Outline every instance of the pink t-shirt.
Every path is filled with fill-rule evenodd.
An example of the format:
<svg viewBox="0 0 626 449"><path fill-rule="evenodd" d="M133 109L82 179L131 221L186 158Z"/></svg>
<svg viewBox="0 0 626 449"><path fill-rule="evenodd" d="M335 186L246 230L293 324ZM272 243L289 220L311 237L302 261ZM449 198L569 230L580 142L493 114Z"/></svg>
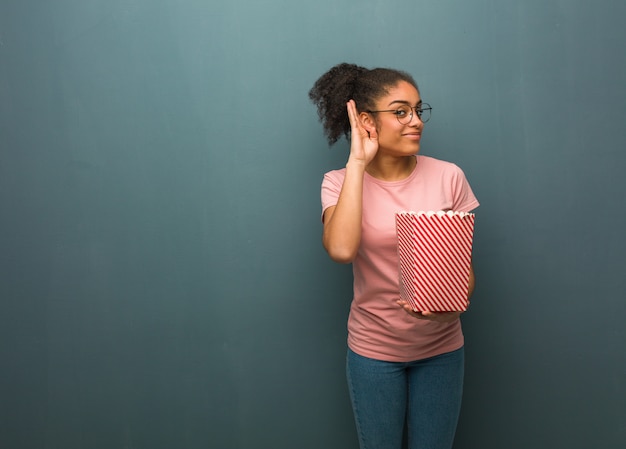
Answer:
<svg viewBox="0 0 626 449"><path fill-rule="evenodd" d="M361 244L353 264L354 294L348 321L348 347L362 356L385 361L402 362L423 359L455 350L463 346L463 337L460 320L450 323L438 323L416 319L405 312L396 302L399 298L397 242L395 226L395 212L402 211L451 210L469 212L479 205L461 169L454 164L418 154L416 168L408 178L394 182L381 181L365 173L363 185L363 207ZM345 169L326 172L322 185L322 210L337 204L345 174Z"/></svg>

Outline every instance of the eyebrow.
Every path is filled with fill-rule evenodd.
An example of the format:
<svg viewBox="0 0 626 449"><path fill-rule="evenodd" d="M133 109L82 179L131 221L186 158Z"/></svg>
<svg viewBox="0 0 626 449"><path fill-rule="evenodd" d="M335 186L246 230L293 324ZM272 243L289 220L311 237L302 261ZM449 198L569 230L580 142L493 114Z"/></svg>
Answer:
<svg viewBox="0 0 626 449"><path fill-rule="evenodd" d="M404 100L394 100L387 105L390 106L391 106L397 103L402 104L404 104L410 106L410 104L408 101ZM418 103L417 103L415 107L416 107L422 104L424 102L420 99Z"/></svg>

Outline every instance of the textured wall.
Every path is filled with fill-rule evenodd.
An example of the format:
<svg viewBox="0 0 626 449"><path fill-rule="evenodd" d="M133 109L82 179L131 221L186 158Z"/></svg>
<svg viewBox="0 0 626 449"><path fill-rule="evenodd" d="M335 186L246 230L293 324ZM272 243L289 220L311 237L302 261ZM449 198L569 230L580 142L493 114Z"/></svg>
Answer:
<svg viewBox="0 0 626 449"><path fill-rule="evenodd" d="M47 2L3 0L0 4L0 441L2 448L205 448L226 449L357 448L344 378L345 326L351 291L351 269L331 263L321 248L319 189L322 173L345 162L347 143L328 149L306 92L321 73L340 61L405 69L416 76L423 98L435 107L422 144L424 153L455 162L463 168L479 199L474 257L478 285L470 312L464 318L467 340L467 389L456 448L623 448L626 444L625 227L626 116L625 3L618 1L380 1L320 0L313 2L234 0L66 0Z"/></svg>

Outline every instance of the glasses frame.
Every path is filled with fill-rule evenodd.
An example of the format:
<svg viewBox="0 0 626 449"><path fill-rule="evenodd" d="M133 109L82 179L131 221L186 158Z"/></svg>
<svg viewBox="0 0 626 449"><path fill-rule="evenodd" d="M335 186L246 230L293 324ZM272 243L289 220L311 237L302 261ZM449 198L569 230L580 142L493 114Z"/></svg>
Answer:
<svg viewBox="0 0 626 449"><path fill-rule="evenodd" d="M427 103L422 103L418 106L414 107L407 105L402 105L402 106L395 109L383 110L367 110L364 112L370 113L391 112L395 114L397 119L399 123L404 125L408 124L412 121L414 116L414 112L422 123L427 123L430 119L430 114L424 122L421 116L424 111L432 112L432 107ZM409 119L406 123L402 123L397 113L401 108L403 106L410 107Z"/></svg>

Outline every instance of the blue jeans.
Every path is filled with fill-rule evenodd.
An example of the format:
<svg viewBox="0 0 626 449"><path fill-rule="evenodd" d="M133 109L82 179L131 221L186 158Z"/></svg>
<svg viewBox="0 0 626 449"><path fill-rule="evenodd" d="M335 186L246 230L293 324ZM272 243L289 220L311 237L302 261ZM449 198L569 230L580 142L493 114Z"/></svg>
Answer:
<svg viewBox="0 0 626 449"><path fill-rule="evenodd" d="M355 420L361 449L401 449L405 430L409 449L451 449L460 411L463 385L464 365L464 348L455 351L430 358L411 362L385 362L363 357L348 349L347 362L347 377Z"/></svg>

